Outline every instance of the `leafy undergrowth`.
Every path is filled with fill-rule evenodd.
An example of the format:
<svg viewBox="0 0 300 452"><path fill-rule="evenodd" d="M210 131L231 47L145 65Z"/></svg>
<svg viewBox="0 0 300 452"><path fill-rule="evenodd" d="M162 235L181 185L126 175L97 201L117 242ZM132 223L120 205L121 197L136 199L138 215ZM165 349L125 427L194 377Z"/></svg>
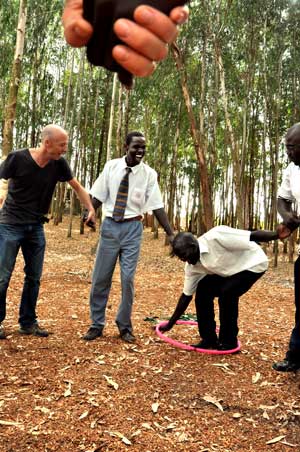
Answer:
<svg viewBox="0 0 300 452"><path fill-rule="evenodd" d="M292 266L284 256L276 269L271 268L240 301L240 329L241 353L234 355L216 356L184 351L162 342L155 333L151 319L164 319L171 314L181 292L183 279L183 264L176 259L170 258L161 232L159 240L153 240L150 230L145 230L142 250L136 278L136 295L133 318L137 343L131 346L119 340L114 320L120 296L119 269L115 272L107 313L107 324L103 337L88 344L81 339L89 325L88 298L94 257L91 252L97 241L97 235L87 231L80 237L76 221L72 239L67 239L67 222L59 226L47 225L47 250L38 306L39 323L52 333L48 338L22 337L17 332L18 305L23 282L22 257L18 260L8 293L7 318L4 324L9 338L0 342L1 359L0 378L1 391L0 406L0 452L50 451L71 452L130 451L134 452L175 451L201 452L300 451L300 374L281 374L272 370L272 363L284 356L294 317ZM176 326L168 335L187 343L194 343L199 340L196 327ZM192 303L187 314L194 314L194 307Z"/></svg>

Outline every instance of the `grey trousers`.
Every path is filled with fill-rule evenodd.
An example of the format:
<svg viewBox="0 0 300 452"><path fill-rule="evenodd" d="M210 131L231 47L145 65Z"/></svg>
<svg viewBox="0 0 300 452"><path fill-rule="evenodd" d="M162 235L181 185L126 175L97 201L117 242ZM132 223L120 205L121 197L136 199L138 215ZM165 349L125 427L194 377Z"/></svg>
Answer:
<svg viewBox="0 0 300 452"><path fill-rule="evenodd" d="M105 324L105 312L111 286L113 273L119 257L121 277L121 285L122 291L120 305L116 317L116 322L119 330L127 329L132 332L131 314L134 297L134 278L138 261L143 231L143 226L141 221L134 221L117 223L106 217L102 224L100 241L98 246L92 280L92 284L90 296L90 314L92 322L91 326L96 327L103 327Z"/></svg>

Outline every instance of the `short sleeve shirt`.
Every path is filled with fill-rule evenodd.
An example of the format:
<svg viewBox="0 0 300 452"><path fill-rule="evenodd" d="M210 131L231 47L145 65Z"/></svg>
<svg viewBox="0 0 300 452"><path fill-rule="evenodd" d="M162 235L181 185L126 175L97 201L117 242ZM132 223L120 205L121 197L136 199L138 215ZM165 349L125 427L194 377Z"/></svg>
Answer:
<svg viewBox="0 0 300 452"><path fill-rule="evenodd" d="M250 231L236 229L225 226L218 226L213 228L197 239L198 240L200 251L200 258L197 264L193 265L186 263L185 270L185 278L183 291L185 295L193 295L196 291L199 281L209 274L216 274L223 277L227 277L246 270L256 273L260 273L266 271L268 267L268 258L258 244L250 240Z"/></svg>
<svg viewBox="0 0 300 452"><path fill-rule="evenodd" d="M155 210L164 207L157 179L157 175L156 171L143 162L131 168L129 175L129 186L127 203L125 211L124 219L144 214L145 212ZM92 196L102 202L107 216L111 217L113 213L116 198L120 183L126 172L127 163L124 156L123 158L110 160L106 163L102 172L94 184L90 192Z"/></svg>
<svg viewBox="0 0 300 452"><path fill-rule="evenodd" d="M291 162L284 171L281 185L278 191L278 197L285 199L291 202L296 202L298 207L298 211L300 212L300 167Z"/></svg>
<svg viewBox="0 0 300 452"><path fill-rule="evenodd" d="M32 157L28 149L11 152L0 166L0 178L9 179L8 192L5 202L0 212L0 223L15 224L27 224L39 222L40 218L48 213L55 186L58 181L63 182L71 180L73 177L70 167L64 158L49 161L47 165L43 168L38 165Z"/></svg>

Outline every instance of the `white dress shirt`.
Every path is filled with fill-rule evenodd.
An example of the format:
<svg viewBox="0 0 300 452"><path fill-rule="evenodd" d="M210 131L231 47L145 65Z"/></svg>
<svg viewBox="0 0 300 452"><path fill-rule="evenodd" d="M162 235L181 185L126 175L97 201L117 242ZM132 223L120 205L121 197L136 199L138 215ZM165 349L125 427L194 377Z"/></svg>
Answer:
<svg viewBox="0 0 300 452"><path fill-rule="evenodd" d="M258 244L250 240L250 231L236 229L225 226L217 226L198 238L200 250L200 258L197 264L193 265L186 263L185 270L185 278L183 291L185 295L193 295L196 291L198 283L202 279L208 274L216 274L223 277L227 277L246 270L256 273L260 273L266 271L268 267L268 258Z"/></svg>
<svg viewBox="0 0 300 452"><path fill-rule="evenodd" d="M141 215L148 211L159 209L164 207L161 194L157 180L157 172L142 161L138 165L131 167L131 171L129 174L129 185L127 205L125 210L124 219L126 219ZM90 191L91 195L103 203L107 217L112 217L116 198L120 183L125 174L126 161L124 156L123 158L113 159L106 163L102 172L93 185Z"/></svg>
<svg viewBox="0 0 300 452"><path fill-rule="evenodd" d="M278 197L283 198L292 202L297 202L298 212L300 212L300 167L291 162L284 171L281 185L278 191Z"/></svg>

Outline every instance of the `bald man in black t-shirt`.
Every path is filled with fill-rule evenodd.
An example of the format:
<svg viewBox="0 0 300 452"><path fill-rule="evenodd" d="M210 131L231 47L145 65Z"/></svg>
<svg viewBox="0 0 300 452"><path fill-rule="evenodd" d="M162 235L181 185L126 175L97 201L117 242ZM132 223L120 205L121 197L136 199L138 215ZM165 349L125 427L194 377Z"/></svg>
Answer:
<svg viewBox="0 0 300 452"><path fill-rule="evenodd" d="M67 151L68 137L67 131L56 125L48 125L43 129L41 145L37 148L25 149L12 152L0 166L0 179L9 180L7 197L0 212L0 339L4 339L6 335L2 325L6 315L6 295L12 273L18 253L21 248L25 263L24 269L25 277L19 314L20 333L44 337L48 337L48 332L40 328L37 321L36 308L44 257L45 245L45 238L43 224L49 220L46 218L57 181L63 182L67 181L75 191L78 197L88 210L88 216L86 222L95 222L95 212L88 194L81 185L73 176L68 164L62 156Z"/></svg>

